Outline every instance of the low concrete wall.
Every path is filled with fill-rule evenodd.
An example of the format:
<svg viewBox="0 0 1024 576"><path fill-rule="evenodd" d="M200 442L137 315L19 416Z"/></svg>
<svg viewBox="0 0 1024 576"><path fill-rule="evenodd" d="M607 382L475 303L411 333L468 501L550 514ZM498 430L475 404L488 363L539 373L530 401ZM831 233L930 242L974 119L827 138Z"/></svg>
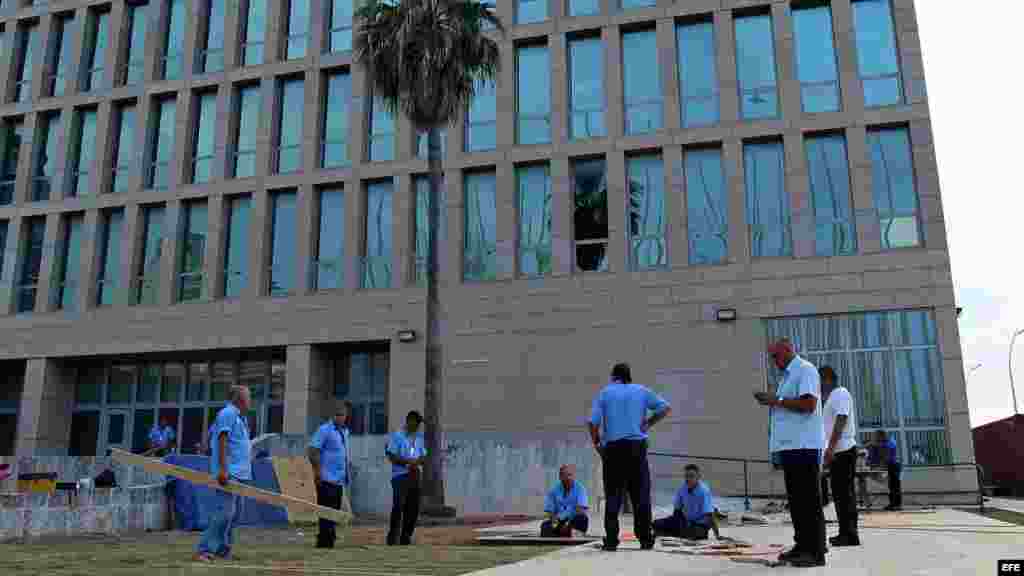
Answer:
<svg viewBox="0 0 1024 576"><path fill-rule="evenodd" d="M166 525L166 503L162 484L121 488L102 488L86 490L73 494L67 492L0 495L0 543L48 535L67 536L98 533L103 534L147 530L162 530Z"/></svg>

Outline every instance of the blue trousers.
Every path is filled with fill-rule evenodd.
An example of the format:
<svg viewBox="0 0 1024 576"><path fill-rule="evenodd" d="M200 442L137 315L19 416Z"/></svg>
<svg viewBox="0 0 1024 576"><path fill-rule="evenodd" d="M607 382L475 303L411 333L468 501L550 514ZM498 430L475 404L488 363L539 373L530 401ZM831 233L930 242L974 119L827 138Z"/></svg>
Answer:
<svg viewBox="0 0 1024 576"><path fill-rule="evenodd" d="M216 495L216 507L212 511L207 528L203 531L197 547L197 552L203 554L211 554L224 557L230 554L233 541L233 532L241 517L243 500L241 496L217 490ZM240 481L232 478L233 481Z"/></svg>

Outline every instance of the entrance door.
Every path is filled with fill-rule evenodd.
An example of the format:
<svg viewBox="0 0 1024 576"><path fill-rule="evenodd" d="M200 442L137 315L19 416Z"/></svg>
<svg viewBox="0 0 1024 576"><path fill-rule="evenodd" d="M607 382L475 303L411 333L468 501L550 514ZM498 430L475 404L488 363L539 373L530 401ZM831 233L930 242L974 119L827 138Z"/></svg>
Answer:
<svg viewBox="0 0 1024 576"><path fill-rule="evenodd" d="M106 454L110 448L117 448L123 450L131 450L130 437L130 414L129 410L112 409L104 413L103 432L101 437L103 441L101 448L98 454Z"/></svg>

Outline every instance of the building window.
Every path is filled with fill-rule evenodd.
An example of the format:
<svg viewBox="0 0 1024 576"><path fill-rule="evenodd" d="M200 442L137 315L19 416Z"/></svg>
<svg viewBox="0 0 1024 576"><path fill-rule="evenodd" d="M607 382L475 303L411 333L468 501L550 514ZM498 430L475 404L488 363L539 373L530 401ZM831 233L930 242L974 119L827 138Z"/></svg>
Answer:
<svg viewBox="0 0 1024 576"><path fill-rule="evenodd" d="M521 145L546 144L551 142L551 102L549 50L546 44L517 47L517 90L516 107L517 117L516 142Z"/></svg>
<svg viewBox="0 0 1024 576"><path fill-rule="evenodd" d="M225 13L224 0L207 0L205 10L205 33L200 40L201 44L196 64L197 73L206 74L221 72L224 68L225 26Z"/></svg>
<svg viewBox="0 0 1024 576"><path fill-rule="evenodd" d="M904 100L901 67L891 4L890 0L855 0L853 4L853 23L858 61L858 71L863 86L865 107L871 108L902 104Z"/></svg>
<svg viewBox="0 0 1024 576"><path fill-rule="evenodd" d="M387 109L382 99L371 96L369 142L369 161L373 162L394 160L394 117Z"/></svg>
<svg viewBox="0 0 1024 576"><path fill-rule="evenodd" d="M81 257L82 230L84 218L82 213L66 215L63 219L62 242L60 248L56 253L55 271L54 276L55 282L52 288L52 307L57 310L64 310L73 312L77 310L77 297Z"/></svg>
<svg viewBox="0 0 1024 576"><path fill-rule="evenodd" d="M133 102L117 106L116 115L118 135L115 143L113 172L111 190L115 193L125 193L129 191L129 185L132 167L134 163L135 153L134 147L136 124L136 106Z"/></svg>
<svg viewBox="0 0 1024 576"><path fill-rule="evenodd" d="M60 111L43 115L39 132L40 140L36 145L36 159L32 181L31 198L33 202L48 201L50 197L52 179L56 174L57 156L58 132L61 122L61 116Z"/></svg>
<svg viewBox="0 0 1024 576"><path fill-rule="evenodd" d="M574 38L568 42L570 83L569 89L570 107L570 138L574 140L606 136L605 115L606 102L604 89L605 79L605 63L603 43L599 37Z"/></svg>
<svg viewBox="0 0 1024 576"><path fill-rule="evenodd" d="M784 148L781 140L772 142L750 143L744 144L744 160L747 215L751 246L751 256L755 258L792 256L792 234L790 204L785 182Z"/></svg>
<svg viewBox="0 0 1024 576"><path fill-rule="evenodd" d="M725 264L728 255L728 206L729 202L722 157L721 149L693 149L684 151L684 169L685 177L689 265Z"/></svg>
<svg viewBox="0 0 1024 576"><path fill-rule="evenodd" d="M109 34L109 12L90 11L88 18L89 23L86 30L85 46L83 52L83 69L81 73L81 85L83 93L102 88L104 77L104 63Z"/></svg>
<svg viewBox="0 0 1024 576"><path fill-rule="evenodd" d="M717 70L717 50L713 22L709 20L677 25L676 29L679 73L679 87L682 123L684 127L710 126L719 123L720 105L720 94Z"/></svg>
<svg viewBox="0 0 1024 576"><path fill-rule="evenodd" d="M430 180L430 175L416 175L415 182L416 206L415 210L416 228L415 234L414 275L416 286L425 287L429 278L430 263L429 258L430 245L435 236L445 237L446 223L446 189L445 180L442 175L441 186L438 192L440 199L438 228L435 232L431 230L429 220L429 212L431 207Z"/></svg>
<svg viewBox="0 0 1024 576"><path fill-rule="evenodd" d="M361 289L391 288L392 266L392 208L393 182L388 180L368 184L366 191L366 207L363 245L364 253L361 265Z"/></svg>
<svg viewBox="0 0 1024 576"><path fill-rule="evenodd" d="M647 133L661 129L663 125L663 101L660 69L658 65L658 52L655 29L624 33L622 39L623 86L625 117L625 131L626 135Z"/></svg>
<svg viewBox="0 0 1024 576"><path fill-rule="evenodd" d="M801 355L817 366L830 365L838 375L838 381L847 387L854 396L858 419L857 426L861 441L869 439L876 430L885 430L896 439L901 461L906 465L947 464L951 461L946 426L941 354L938 348L934 316L930 309L802 318L771 319L765 322L769 341L784 337L791 338ZM779 371L769 368L775 378Z"/></svg>
<svg viewBox="0 0 1024 576"><path fill-rule="evenodd" d="M856 252L856 228L854 224L846 142L841 134L811 136L805 140L805 146L810 182L811 200L815 221L816 255L821 256L851 255Z"/></svg>
<svg viewBox="0 0 1024 576"><path fill-rule="evenodd" d="M775 118L779 116L777 74L776 67L772 17L767 14L736 17L735 24L737 71L741 109L741 119L748 120Z"/></svg>
<svg viewBox="0 0 1024 576"><path fill-rule="evenodd" d="M205 201L187 203L183 205L184 224L182 228L183 235L181 243L180 272L178 276L178 302L186 302L198 300L206 298L205 281L205 250L208 231L208 210Z"/></svg>
<svg viewBox="0 0 1024 576"><path fill-rule="evenodd" d="M552 274L552 191L549 165L517 166L516 171L518 214L518 262L520 275L528 277L540 277Z"/></svg>
<svg viewBox="0 0 1024 576"><path fill-rule="evenodd" d="M6 258L7 244L7 239L9 224L7 220L0 220L0 284L6 284L6 281L4 277L4 266Z"/></svg>
<svg viewBox="0 0 1024 576"><path fill-rule="evenodd" d="M286 296L295 290L295 262L297 235L296 226L297 221L296 210L296 192L288 192L278 192L271 194L272 215L271 226L271 244L270 265L268 271L268 295L275 297Z"/></svg>
<svg viewBox="0 0 1024 576"><path fill-rule="evenodd" d="M33 217L25 219L26 227L21 253L20 273L16 288L16 313L32 312L35 308L35 304L45 240L45 217Z"/></svg>
<svg viewBox="0 0 1024 576"><path fill-rule="evenodd" d="M872 165L872 181L874 205L878 214L882 249L889 249L915 247L922 245L919 218L919 200L916 186L910 138L907 128L870 129L868 136Z"/></svg>
<svg viewBox="0 0 1024 576"><path fill-rule="evenodd" d="M121 240L124 217L123 209L105 211L103 215L100 250L101 256L97 284L97 306L107 306L113 304L118 289L121 259Z"/></svg>
<svg viewBox="0 0 1024 576"><path fill-rule="evenodd" d="M50 56L48 81L46 87L46 95L52 97L59 97L64 95L66 90L66 69L71 56L72 44L72 36L74 21L74 15L55 18L54 28L51 37L52 45L50 49Z"/></svg>
<svg viewBox="0 0 1024 576"><path fill-rule="evenodd" d="M516 24L527 24L541 22L548 18L548 0L517 0L516 15Z"/></svg>
<svg viewBox="0 0 1024 576"><path fill-rule="evenodd" d="M315 272L314 290L344 289L345 260L344 255L345 222L344 189L340 186L319 189L319 225L317 235L316 259L313 268Z"/></svg>
<svg viewBox="0 0 1024 576"><path fill-rule="evenodd" d="M250 196L238 196L229 199L229 206L227 226L225 253L225 279L224 296L228 298L238 298L248 284L249 235L251 200Z"/></svg>
<svg viewBox="0 0 1024 576"><path fill-rule="evenodd" d="M143 243L142 258L134 281L135 303L142 305L153 305L158 303L163 239L164 241L163 228L165 210L163 206L145 206L143 210Z"/></svg>
<svg viewBox="0 0 1024 576"><path fill-rule="evenodd" d="M132 85L140 83L144 80L145 72L145 44L147 32L147 18L148 4L131 4L127 6L127 40L125 62L120 78L123 85Z"/></svg>
<svg viewBox="0 0 1024 576"><path fill-rule="evenodd" d="M253 66L263 64L264 44L266 25L266 0L245 0L244 4L246 17L242 20L241 40L241 66Z"/></svg>
<svg viewBox="0 0 1024 576"><path fill-rule="evenodd" d="M28 102L31 98L31 82L33 71L33 61L34 55L39 49L39 37L38 30L39 26L37 22L32 22L18 26L18 31L20 51L20 56L17 66L17 79L15 84L14 101L19 103Z"/></svg>
<svg viewBox="0 0 1024 576"><path fill-rule="evenodd" d="M169 5L166 34L164 49L161 59L162 65L162 80L177 80L181 78L183 57L183 49L185 42L185 0L169 0Z"/></svg>
<svg viewBox="0 0 1024 576"><path fill-rule="evenodd" d="M491 172L466 173L464 186L465 194L463 281L480 281L493 280L497 277L496 200L496 174Z"/></svg>
<svg viewBox="0 0 1024 576"><path fill-rule="evenodd" d="M305 58L309 33L310 16L309 7L309 0L287 0L288 7L284 57L287 60Z"/></svg>
<svg viewBox="0 0 1024 576"><path fill-rule="evenodd" d="M621 10L631 9L635 8L652 7L656 5L656 0L619 0L619 5Z"/></svg>
<svg viewBox="0 0 1024 576"><path fill-rule="evenodd" d="M303 113L304 103L304 81L300 79L291 79L283 81L279 84L277 140L274 147L275 158L274 163L275 173L285 174L300 171L302 166Z"/></svg>
<svg viewBox="0 0 1024 576"><path fill-rule="evenodd" d="M353 0L330 0L327 4L329 12L328 23L329 52L342 52L352 50L353 4Z"/></svg>
<svg viewBox="0 0 1024 576"><path fill-rule="evenodd" d="M492 81L478 79L475 84L474 95L467 112L465 147L467 152L473 152L496 149L497 108L496 103L496 84Z"/></svg>
<svg viewBox="0 0 1024 576"><path fill-rule="evenodd" d="M193 142L194 152L192 160L191 178L192 184L201 184L209 182L213 176L213 167L215 159L215 152L216 92L209 92L198 95L197 99L197 107L193 132Z"/></svg>
<svg viewBox="0 0 1024 576"><path fill-rule="evenodd" d="M427 160L429 151L428 146L428 130L421 130L417 132L417 158ZM440 152L440 158L444 159L447 154L447 128L439 128Z"/></svg>
<svg viewBox="0 0 1024 576"><path fill-rule="evenodd" d="M606 167L604 159L572 160L571 170L574 204L574 243L576 270L581 272L608 271L608 247L609 239Z"/></svg>
<svg viewBox="0 0 1024 576"><path fill-rule="evenodd" d="M338 400L347 400L352 402L353 408L350 417L350 427L352 435L384 435L388 433L387 408L387 393L389 378L389 352L386 344L362 350L350 351L338 355L333 362L334 397Z"/></svg>
<svg viewBox="0 0 1024 576"><path fill-rule="evenodd" d="M236 99L236 109L238 116L232 165L234 178L242 178L254 176L256 172L256 150L262 98L259 85L251 85L238 88Z"/></svg>
<svg viewBox="0 0 1024 576"><path fill-rule="evenodd" d="M601 10L601 4L600 0L567 0L568 4L568 16L583 16L600 14Z"/></svg>
<svg viewBox="0 0 1024 576"><path fill-rule="evenodd" d="M93 165L96 146L96 130L97 112L94 108L75 111L76 121L73 127L72 142L72 156L70 160L71 169L67 193L68 197L78 197L90 195L90 170Z"/></svg>
<svg viewBox="0 0 1024 576"><path fill-rule="evenodd" d="M322 121L323 138L322 143L322 168L336 168L350 165L350 159L348 151L349 129L349 116L351 108L352 87L350 74L346 72L332 72L327 75L327 91L324 100L324 113Z"/></svg>
<svg viewBox="0 0 1024 576"><path fill-rule="evenodd" d="M667 258L666 227L664 190L665 181L663 162L661 155L654 154L632 157L627 160L627 166L629 189L629 214L630 260L631 270L635 271L662 268L668 265Z"/></svg>
<svg viewBox="0 0 1024 576"><path fill-rule="evenodd" d="M22 141L24 137L24 121L20 118L4 118L3 123L3 161L0 165L0 205L8 205L13 203L16 185L17 171Z"/></svg>
<svg viewBox="0 0 1024 576"><path fill-rule="evenodd" d="M173 96L155 101L149 155L151 159L146 176L146 187L155 190L167 190L169 183L170 167L175 145L175 124L176 104Z"/></svg>
<svg viewBox="0 0 1024 576"><path fill-rule="evenodd" d="M827 4L798 7L793 10L796 70L801 89L802 108L805 113L835 112L840 110L841 100L838 67L836 58L831 7Z"/></svg>

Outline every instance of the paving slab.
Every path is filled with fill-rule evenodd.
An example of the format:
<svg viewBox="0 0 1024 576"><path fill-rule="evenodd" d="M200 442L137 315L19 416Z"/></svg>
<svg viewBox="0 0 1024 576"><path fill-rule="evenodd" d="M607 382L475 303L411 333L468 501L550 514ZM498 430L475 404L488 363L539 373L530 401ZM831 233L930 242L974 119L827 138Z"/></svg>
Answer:
<svg viewBox="0 0 1024 576"><path fill-rule="evenodd" d="M559 576L581 574L597 576L626 575L635 576L702 575L747 575L818 574L859 576L921 574L935 575L994 574L998 559L1019 557L1023 549L1024 527L988 518L962 510L941 509L929 514L895 512L869 514L861 528L862 547L830 549L827 567L810 569L783 567L775 568L717 556L688 554L678 547L658 544L653 551L641 551L637 542L623 542L616 553L602 552L596 543L561 550L519 563L477 572L473 576L507 576L528 574L532 576ZM792 526L781 524L765 526L730 526L722 528L723 534L751 543L763 550L772 545L791 545L793 536ZM624 529L631 525L630 520L623 520ZM747 559L754 563L756 556Z"/></svg>

